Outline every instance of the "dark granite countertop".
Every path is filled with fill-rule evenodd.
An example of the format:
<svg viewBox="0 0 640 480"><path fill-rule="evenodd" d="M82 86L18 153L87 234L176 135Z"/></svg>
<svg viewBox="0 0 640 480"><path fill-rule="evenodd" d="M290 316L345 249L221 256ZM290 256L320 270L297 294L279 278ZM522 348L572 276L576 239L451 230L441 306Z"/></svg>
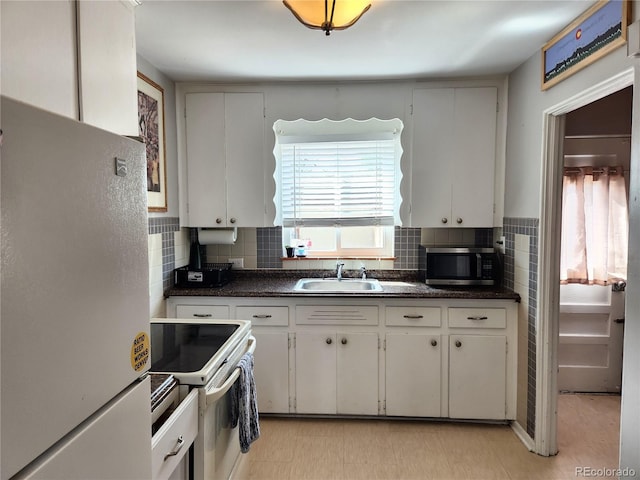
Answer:
<svg viewBox="0 0 640 480"><path fill-rule="evenodd" d="M368 278L379 279L383 288L383 292L367 293L352 292L346 293L302 293L293 291L294 286L299 278L334 277L336 272L325 270L299 270L260 269L256 270L234 270L232 280L226 285L216 288L190 288L174 287L166 291L165 296L267 297L297 297L301 298L314 297L346 297L383 298L436 298L459 299L499 299L520 301L520 296L512 290L500 287L436 287L428 286L418 280L417 274L412 271L396 270L368 270Z"/></svg>

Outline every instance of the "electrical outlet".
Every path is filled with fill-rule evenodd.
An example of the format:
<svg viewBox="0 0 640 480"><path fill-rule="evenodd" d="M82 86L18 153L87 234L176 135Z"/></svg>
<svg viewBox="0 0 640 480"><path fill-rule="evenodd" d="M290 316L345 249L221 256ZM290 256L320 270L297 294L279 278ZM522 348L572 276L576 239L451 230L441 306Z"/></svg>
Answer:
<svg viewBox="0 0 640 480"><path fill-rule="evenodd" d="M496 242L498 246L497 249L501 254L505 254L506 248L506 243L505 236L501 236L499 240Z"/></svg>
<svg viewBox="0 0 640 480"><path fill-rule="evenodd" d="M243 269L244 267L244 258L230 258L229 257L228 262L233 264L233 268L238 269Z"/></svg>

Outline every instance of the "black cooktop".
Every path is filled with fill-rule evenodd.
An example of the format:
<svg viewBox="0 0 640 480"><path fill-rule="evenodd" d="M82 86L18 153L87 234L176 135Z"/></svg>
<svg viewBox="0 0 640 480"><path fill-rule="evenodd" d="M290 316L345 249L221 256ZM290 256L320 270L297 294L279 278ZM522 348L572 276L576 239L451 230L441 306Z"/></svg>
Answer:
<svg viewBox="0 0 640 480"><path fill-rule="evenodd" d="M151 323L151 372L172 372L181 373L196 372L202 369L239 327L237 324L197 324L175 323Z"/></svg>

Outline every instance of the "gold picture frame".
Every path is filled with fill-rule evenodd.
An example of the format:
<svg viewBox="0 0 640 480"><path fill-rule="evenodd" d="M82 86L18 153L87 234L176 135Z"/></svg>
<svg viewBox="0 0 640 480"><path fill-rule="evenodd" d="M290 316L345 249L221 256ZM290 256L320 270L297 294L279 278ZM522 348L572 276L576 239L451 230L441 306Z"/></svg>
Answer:
<svg viewBox="0 0 640 480"><path fill-rule="evenodd" d="M553 86L616 49L625 44L627 40L627 29L631 13L631 3L627 0L600 0L555 36L542 48L541 77L541 89L545 90Z"/></svg>
<svg viewBox="0 0 640 480"><path fill-rule="evenodd" d="M149 212L167 212L167 196L164 113L164 89L143 74L138 71L137 75L138 79L138 121L140 138L144 141L146 147L147 167L147 195Z"/></svg>

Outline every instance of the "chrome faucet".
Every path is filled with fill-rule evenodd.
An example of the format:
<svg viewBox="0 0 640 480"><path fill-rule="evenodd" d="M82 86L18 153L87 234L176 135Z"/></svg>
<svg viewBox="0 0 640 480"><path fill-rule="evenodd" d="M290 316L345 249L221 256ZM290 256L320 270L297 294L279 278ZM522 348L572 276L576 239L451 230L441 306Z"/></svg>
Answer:
<svg viewBox="0 0 640 480"><path fill-rule="evenodd" d="M337 278L338 280L342 280L342 273L344 265L344 263L337 263Z"/></svg>
<svg viewBox="0 0 640 480"><path fill-rule="evenodd" d="M367 271L365 266L363 264L360 268L361 276L362 280L366 280L367 276L366 275L366 271Z"/></svg>

